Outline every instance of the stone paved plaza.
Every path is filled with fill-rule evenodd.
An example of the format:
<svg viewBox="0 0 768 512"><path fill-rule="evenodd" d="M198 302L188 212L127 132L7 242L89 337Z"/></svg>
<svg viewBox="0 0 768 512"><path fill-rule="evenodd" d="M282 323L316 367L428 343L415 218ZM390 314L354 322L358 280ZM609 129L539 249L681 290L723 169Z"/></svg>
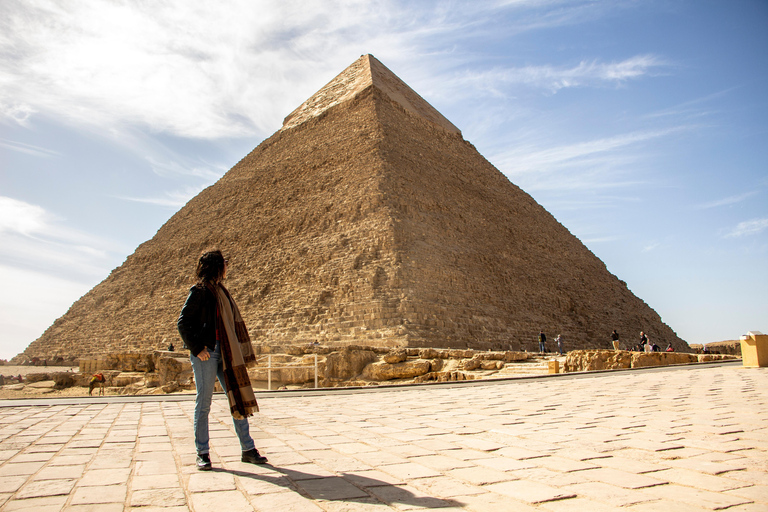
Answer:
<svg viewBox="0 0 768 512"><path fill-rule="evenodd" d="M80 399L37 405L0 404L0 510L167 511L376 511L429 509L487 511L698 511L703 510L768 511L768 370L723 364L451 385L430 385L358 391L305 393L284 392L259 395L261 413L251 420L252 434L271 465L257 466L240 463L240 452L223 396L215 396L211 422L213 472L197 472L191 431L194 402L188 398L158 401Z"/></svg>

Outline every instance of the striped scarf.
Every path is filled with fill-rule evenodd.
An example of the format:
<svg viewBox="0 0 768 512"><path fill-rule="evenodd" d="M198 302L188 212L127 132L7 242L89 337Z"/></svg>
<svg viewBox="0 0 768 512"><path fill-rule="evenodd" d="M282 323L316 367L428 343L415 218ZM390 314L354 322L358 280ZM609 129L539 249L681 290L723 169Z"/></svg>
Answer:
<svg viewBox="0 0 768 512"><path fill-rule="evenodd" d="M217 300L216 336L221 348L225 384L231 415L236 419L243 419L259 411L258 406L247 370L247 364L255 362L255 355L247 329L236 304L226 288L220 282L215 289L208 287L214 294Z"/></svg>

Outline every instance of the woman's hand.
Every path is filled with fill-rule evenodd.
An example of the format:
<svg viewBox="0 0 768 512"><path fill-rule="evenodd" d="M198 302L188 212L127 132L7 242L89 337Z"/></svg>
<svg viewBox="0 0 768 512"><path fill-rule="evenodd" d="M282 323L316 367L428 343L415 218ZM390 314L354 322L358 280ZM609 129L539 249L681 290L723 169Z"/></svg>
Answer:
<svg viewBox="0 0 768 512"><path fill-rule="evenodd" d="M202 351L198 353L197 357L202 361L206 361L210 359L210 354L208 351L207 347L204 347Z"/></svg>

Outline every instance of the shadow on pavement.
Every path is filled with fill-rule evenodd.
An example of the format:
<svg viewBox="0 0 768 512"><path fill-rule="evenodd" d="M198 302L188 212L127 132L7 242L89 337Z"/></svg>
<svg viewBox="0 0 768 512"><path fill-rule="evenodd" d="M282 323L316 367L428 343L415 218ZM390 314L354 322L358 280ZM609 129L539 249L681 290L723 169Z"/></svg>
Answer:
<svg viewBox="0 0 768 512"><path fill-rule="evenodd" d="M436 498L424 495L416 495L404 486L387 482L355 473L342 472L340 476L318 475L266 464L259 467L269 470L269 473L254 473L238 470L219 468L212 468L213 472L229 473L239 477L252 479L289 489L312 499L319 500L370 503L373 498L388 504L402 504L425 509L463 506L461 502Z"/></svg>

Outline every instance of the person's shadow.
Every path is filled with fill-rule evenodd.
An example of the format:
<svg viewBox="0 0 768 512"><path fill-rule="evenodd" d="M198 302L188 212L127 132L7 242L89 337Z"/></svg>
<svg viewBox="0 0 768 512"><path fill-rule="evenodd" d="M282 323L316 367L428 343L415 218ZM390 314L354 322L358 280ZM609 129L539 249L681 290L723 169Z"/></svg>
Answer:
<svg viewBox="0 0 768 512"><path fill-rule="evenodd" d="M328 501L336 501L370 503L370 499L373 498L388 504L399 503L425 509L453 507L462 507L462 503L455 500L449 500L427 496L418 496L399 485L386 482L354 473L343 472L337 475L330 476L307 473L292 469L276 467L266 463L263 467L269 468L282 474L278 476L266 474L251 473L243 471L220 468L214 468L213 471L224 472L244 478L254 479L291 490L311 499L320 499Z"/></svg>

